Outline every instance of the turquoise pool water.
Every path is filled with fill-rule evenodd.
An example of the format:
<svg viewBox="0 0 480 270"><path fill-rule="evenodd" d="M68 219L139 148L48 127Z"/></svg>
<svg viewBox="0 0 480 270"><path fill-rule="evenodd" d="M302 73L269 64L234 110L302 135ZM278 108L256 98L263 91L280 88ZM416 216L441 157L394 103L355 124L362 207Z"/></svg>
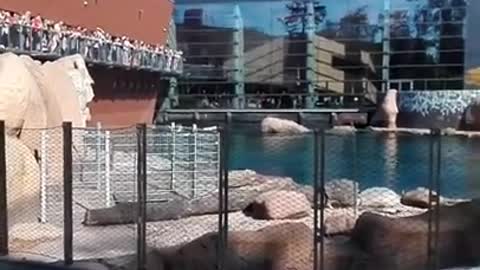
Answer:
<svg viewBox="0 0 480 270"><path fill-rule="evenodd" d="M326 160L325 173L327 181L331 179L346 178L359 181L361 189L377 186L387 187L399 192L405 191L420 186L428 186L430 172L430 137L426 136L402 134L384 134L367 132L354 135L326 135L325 142L325 152ZM251 169L264 174L288 176L300 183L311 184L313 180L313 147L314 140L312 134L287 136L283 135L267 136L240 129L231 130L229 163L231 169ZM441 137L441 156L440 185L442 195L458 197L474 197L480 190L480 139L461 137Z"/></svg>

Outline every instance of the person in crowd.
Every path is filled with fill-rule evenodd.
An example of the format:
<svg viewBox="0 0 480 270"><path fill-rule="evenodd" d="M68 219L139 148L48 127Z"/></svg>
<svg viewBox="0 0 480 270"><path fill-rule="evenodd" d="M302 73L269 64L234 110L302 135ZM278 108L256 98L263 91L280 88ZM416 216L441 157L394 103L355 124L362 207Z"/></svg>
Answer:
<svg viewBox="0 0 480 270"><path fill-rule="evenodd" d="M21 16L19 21L20 37L20 47L24 50L31 50L32 37L31 24L31 13L32 12L28 11L23 15Z"/></svg>
<svg viewBox="0 0 480 270"><path fill-rule="evenodd" d="M31 20L32 45L32 50L37 51L41 51L42 38L43 34L43 21L39 14Z"/></svg>
<svg viewBox="0 0 480 270"><path fill-rule="evenodd" d="M15 13L14 15L9 18L11 18L10 23L10 41L14 49L21 49L22 37L21 33L22 31L20 23L20 17L19 15Z"/></svg>
<svg viewBox="0 0 480 270"><path fill-rule="evenodd" d="M115 37L113 42L112 61L112 62L117 63L123 63L122 56L122 46L121 39L117 37Z"/></svg>
<svg viewBox="0 0 480 270"><path fill-rule="evenodd" d="M44 26L43 31L44 33L42 43L42 52L47 53L51 53L55 47L55 40L56 40L54 36L54 25L53 21L45 19L44 22Z"/></svg>
<svg viewBox="0 0 480 270"><path fill-rule="evenodd" d="M50 22L54 25L50 28L51 41L50 45L49 52L55 54L60 54L61 52L61 42L63 34L62 31L62 22L58 22L53 24L53 22Z"/></svg>
<svg viewBox="0 0 480 270"><path fill-rule="evenodd" d="M2 11L0 14L1 25L0 44L1 48L4 49L8 47L9 45L10 28L11 22L11 16L9 12Z"/></svg>

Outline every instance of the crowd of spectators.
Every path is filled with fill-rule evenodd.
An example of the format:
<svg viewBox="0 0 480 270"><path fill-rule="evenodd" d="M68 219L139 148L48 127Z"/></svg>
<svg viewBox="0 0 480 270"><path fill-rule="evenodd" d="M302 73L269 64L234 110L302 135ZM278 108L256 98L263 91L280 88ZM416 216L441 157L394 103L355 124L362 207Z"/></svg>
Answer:
<svg viewBox="0 0 480 270"><path fill-rule="evenodd" d="M148 44L142 41L134 40L125 36L117 37L111 35L99 28L92 30L81 27L70 26L61 21L56 22L43 18L39 15L33 16L29 11L22 15L0 9L0 49L13 49L26 52L62 56L80 53L88 61L117 65L135 67L168 72L181 73L183 66L182 52L174 50L166 46Z"/></svg>

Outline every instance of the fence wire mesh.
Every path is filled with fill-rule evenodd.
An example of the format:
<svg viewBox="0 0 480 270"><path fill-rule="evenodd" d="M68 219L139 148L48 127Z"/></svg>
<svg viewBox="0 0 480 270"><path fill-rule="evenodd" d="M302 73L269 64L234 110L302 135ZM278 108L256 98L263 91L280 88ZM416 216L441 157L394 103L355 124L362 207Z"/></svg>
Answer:
<svg viewBox="0 0 480 270"><path fill-rule="evenodd" d="M441 269L478 264L479 258L476 254L476 238L468 233L476 230L480 214L470 200L476 198L475 159L476 140L450 136L360 132L352 133L330 131L295 134L274 135L171 125L148 127L145 135L146 153L139 152L140 139L138 127L111 130L99 128L74 128L72 132L73 254L75 260L98 258L112 258L140 253L139 246L148 247L147 266L180 266L184 269L209 269L213 264L221 269ZM66 220L64 183L66 171L64 128L24 130L19 138L5 135L7 202L8 222L9 249L11 253L43 255L53 260L62 260L67 230L62 229ZM139 183L145 179L139 171L146 167L146 213L139 212ZM146 242L140 233L145 224ZM465 253L459 254L455 249L460 245Z"/></svg>
<svg viewBox="0 0 480 270"><path fill-rule="evenodd" d="M9 226L9 247L11 252L29 254L36 256L44 256L53 259L63 259L62 245L63 241L63 188L63 162L62 127L47 129L24 129L19 137L7 135L5 144L6 150L8 216ZM60 223L47 223L47 209L52 209L54 213L51 218L60 220ZM54 196L46 196L53 191L57 194ZM49 138L57 143L48 143L47 138Z"/></svg>
<svg viewBox="0 0 480 270"><path fill-rule="evenodd" d="M428 237L432 232L428 222L406 218L423 214L429 206L429 189L431 185L429 179L431 160L429 140L432 138L401 134L388 133L384 134L355 133L346 135L326 134L326 179L325 190L329 201L325 210L325 223L327 235L331 237L341 233L350 237L350 245L358 247L363 256L354 255L352 259L353 266L362 269L421 269L427 265L427 255ZM415 148L415 156L410 152Z"/></svg>
<svg viewBox="0 0 480 270"><path fill-rule="evenodd" d="M147 153L147 213L149 222L147 226L147 244L151 247L159 248L176 246L193 240L207 233L218 232L219 192L220 157L220 133L216 129L202 129L195 126L189 127L172 125L170 126L158 126L149 128L147 135L148 148Z"/></svg>
<svg viewBox="0 0 480 270"><path fill-rule="evenodd" d="M228 206L228 222L225 226L228 233L226 241L228 255L226 263L241 262L240 266L249 269L256 267L260 269L281 269L313 269L314 217L313 189L312 185L314 176L313 151L314 132L309 132L304 134L290 135L262 135L258 133L250 132L239 134L233 133L227 138L229 173L225 202Z"/></svg>
<svg viewBox="0 0 480 270"><path fill-rule="evenodd" d="M120 256L135 253L136 249L136 210L135 206L136 200L136 179L137 175L136 156L137 151L136 144L138 140L135 127L130 128L109 130L99 128L95 129L86 129L74 128L72 133L73 161L73 254L75 260L86 259L98 257L104 258ZM122 202L129 202L130 204L119 204ZM109 224L113 226L100 226Z"/></svg>

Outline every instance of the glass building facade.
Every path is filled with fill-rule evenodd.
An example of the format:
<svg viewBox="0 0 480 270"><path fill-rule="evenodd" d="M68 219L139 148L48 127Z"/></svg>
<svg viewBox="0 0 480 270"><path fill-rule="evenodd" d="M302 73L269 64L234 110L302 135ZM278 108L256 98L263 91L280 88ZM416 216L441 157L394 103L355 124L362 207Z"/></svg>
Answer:
<svg viewBox="0 0 480 270"><path fill-rule="evenodd" d="M265 93L300 93L307 97L293 102L309 108L308 102L319 103L318 95L325 93L348 95L365 94L374 94L389 88L395 88L402 91L417 90L452 90L476 87L465 83L465 72L480 65L480 57L476 40L479 36L475 21L476 13L480 13L480 1L454 0L276 0L267 1L255 0L237 1L221 0L177 0L175 16L179 49L184 50L186 75L180 82L180 94L223 94L237 96Z"/></svg>

